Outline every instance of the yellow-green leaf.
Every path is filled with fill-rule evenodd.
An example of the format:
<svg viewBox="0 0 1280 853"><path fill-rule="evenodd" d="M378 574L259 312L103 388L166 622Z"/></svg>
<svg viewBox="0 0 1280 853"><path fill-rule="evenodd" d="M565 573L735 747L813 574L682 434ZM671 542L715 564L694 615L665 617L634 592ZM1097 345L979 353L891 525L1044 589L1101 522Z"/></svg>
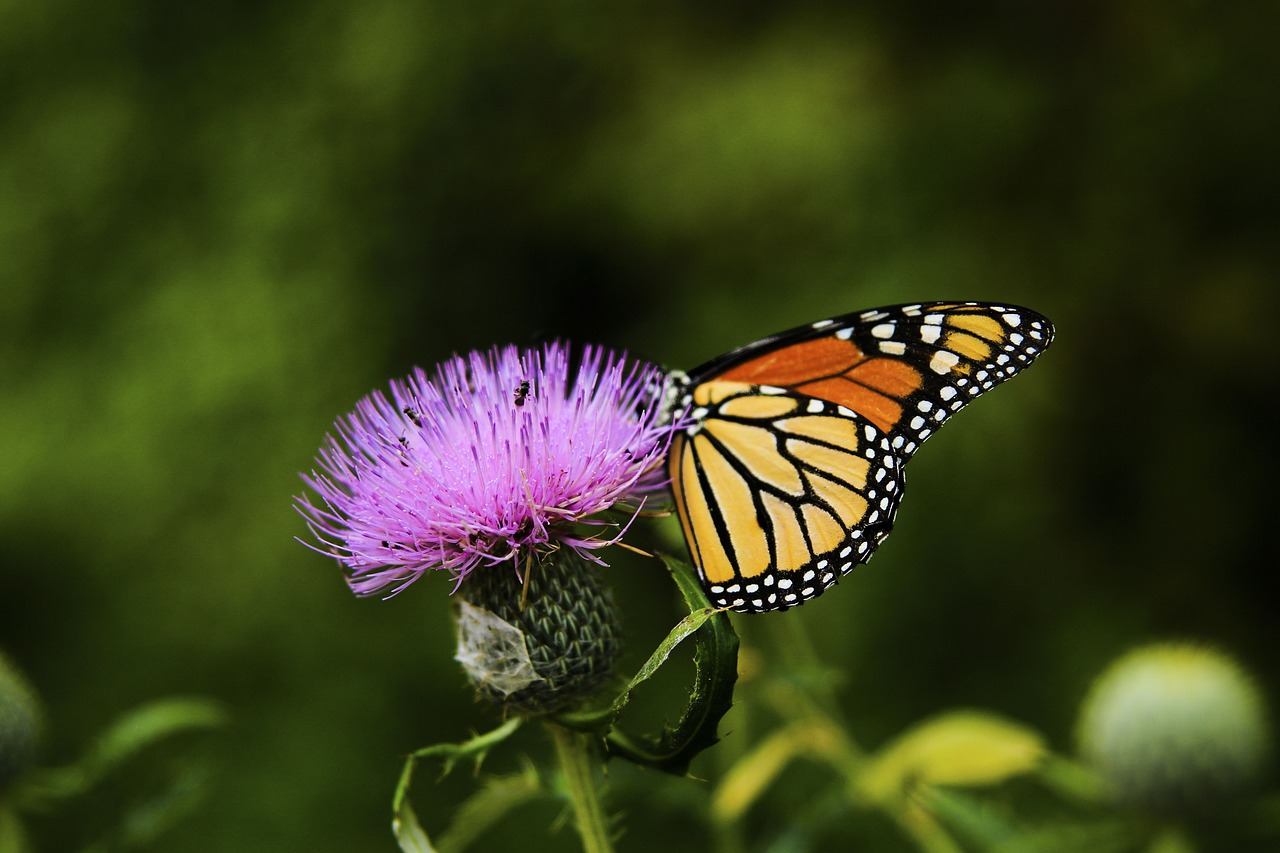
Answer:
<svg viewBox="0 0 1280 853"><path fill-rule="evenodd" d="M961 710L947 713L917 725L886 746L867 763L858 782L858 792L871 801L882 802L898 797L917 784L968 786L992 785L1035 769L1045 756L1046 750L1041 737L1029 728L989 713L971 710Z"/></svg>
<svg viewBox="0 0 1280 853"><path fill-rule="evenodd" d="M807 719L773 733L736 762L723 777L712 798L712 815L719 822L728 824L737 821L776 779L791 761L798 758L838 758L848 753L839 731L817 719Z"/></svg>

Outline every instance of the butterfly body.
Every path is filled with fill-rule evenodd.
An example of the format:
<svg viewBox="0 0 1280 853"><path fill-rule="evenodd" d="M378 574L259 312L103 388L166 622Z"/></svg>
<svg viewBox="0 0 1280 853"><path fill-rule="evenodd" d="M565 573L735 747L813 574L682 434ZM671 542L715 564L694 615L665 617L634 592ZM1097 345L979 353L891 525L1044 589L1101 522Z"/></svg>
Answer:
<svg viewBox="0 0 1280 853"><path fill-rule="evenodd" d="M1053 328L1047 319L1028 309L982 303L926 303L874 309L810 324L746 345L674 379L671 407L685 427L674 439L667 463L677 510L705 590L713 604L744 612L784 609L814 598L872 555L891 529L902 494L905 465L923 441L968 402L1019 372L1052 342Z"/></svg>

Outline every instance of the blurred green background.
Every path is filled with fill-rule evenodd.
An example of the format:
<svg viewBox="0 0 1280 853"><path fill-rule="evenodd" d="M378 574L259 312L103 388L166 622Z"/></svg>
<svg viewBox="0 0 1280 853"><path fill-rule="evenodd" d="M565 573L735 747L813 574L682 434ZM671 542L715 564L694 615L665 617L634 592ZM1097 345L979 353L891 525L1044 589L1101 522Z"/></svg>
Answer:
<svg viewBox="0 0 1280 853"><path fill-rule="evenodd" d="M1280 195L1277 17L1267 4L1151 3L618 3L170 3L0 2L0 644L42 694L50 721L43 762L70 761L111 720L148 698L194 693L224 700L235 722L217 740L207 798L156 850L391 850L389 798L405 752L496 724L453 664L446 581L430 577L393 601L353 599L334 564L293 541L306 531L290 500L332 420L389 378L468 349L557 337L603 343L681 368L786 327L883 303L950 298L1023 302L1055 320L1060 338L1038 366L945 429L916 460L896 531L874 562L821 599L786 615L739 619L745 643L769 660L769 620L799 620L844 677L841 700L855 734L870 747L947 706L982 706L1031 724L1068 752L1076 710L1092 676L1130 644L1161 637L1205 638L1237 654L1280 708L1280 625L1272 596ZM663 779L613 764L629 849L706 850L689 810L706 783ZM679 615L661 564L617 553L613 569L635 662ZM49 850L72 849L120 806L102 798L32 828ZM518 836L533 849L577 849L551 809L528 813ZM435 789L422 781L423 820L439 822L471 786L465 772ZM664 687L678 711L679 678Z"/></svg>

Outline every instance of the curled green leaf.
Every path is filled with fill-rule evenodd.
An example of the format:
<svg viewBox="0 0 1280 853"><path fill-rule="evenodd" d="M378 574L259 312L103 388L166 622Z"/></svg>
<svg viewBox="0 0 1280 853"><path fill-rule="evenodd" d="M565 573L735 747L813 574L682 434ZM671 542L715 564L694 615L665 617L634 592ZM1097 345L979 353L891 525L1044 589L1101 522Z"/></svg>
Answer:
<svg viewBox="0 0 1280 853"><path fill-rule="evenodd" d="M638 674L637 679L647 679L669 656L675 645L691 634L695 637L695 675L689 701L676 725L665 729L657 739L630 737L614 727L604 738L609 754L623 757L633 762L677 775L684 775L696 755L718 742L717 726L730 707L737 676L738 638L726 613L711 607L691 567L676 558L664 557L666 563L691 613L663 643ZM633 682L615 704L619 711L637 682Z"/></svg>

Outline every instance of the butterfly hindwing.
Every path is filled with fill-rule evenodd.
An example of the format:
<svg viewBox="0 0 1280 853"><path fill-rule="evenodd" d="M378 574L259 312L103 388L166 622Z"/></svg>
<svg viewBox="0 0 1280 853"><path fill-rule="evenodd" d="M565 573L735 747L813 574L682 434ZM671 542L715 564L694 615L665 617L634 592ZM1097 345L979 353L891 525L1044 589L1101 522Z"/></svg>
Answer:
<svg viewBox="0 0 1280 853"><path fill-rule="evenodd" d="M901 490L901 467L886 435L856 413L822 400L735 382L709 381L694 388L691 397L699 426L677 435L671 452L670 473L681 522L711 602L747 613L791 607L816 595L866 559L891 528Z"/></svg>
<svg viewBox="0 0 1280 853"><path fill-rule="evenodd" d="M859 563L867 561L889 531L902 493L903 466L923 441L968 402L1019 372L1052 342L1053 328L1046 318L1028 309L982 303L925 303L868 310L799 327L728 353L689 373L677 407L689 425L674 441L668 463L678 512L707 593L719 605L748 613L790 607L818 594Z"/></svg>

